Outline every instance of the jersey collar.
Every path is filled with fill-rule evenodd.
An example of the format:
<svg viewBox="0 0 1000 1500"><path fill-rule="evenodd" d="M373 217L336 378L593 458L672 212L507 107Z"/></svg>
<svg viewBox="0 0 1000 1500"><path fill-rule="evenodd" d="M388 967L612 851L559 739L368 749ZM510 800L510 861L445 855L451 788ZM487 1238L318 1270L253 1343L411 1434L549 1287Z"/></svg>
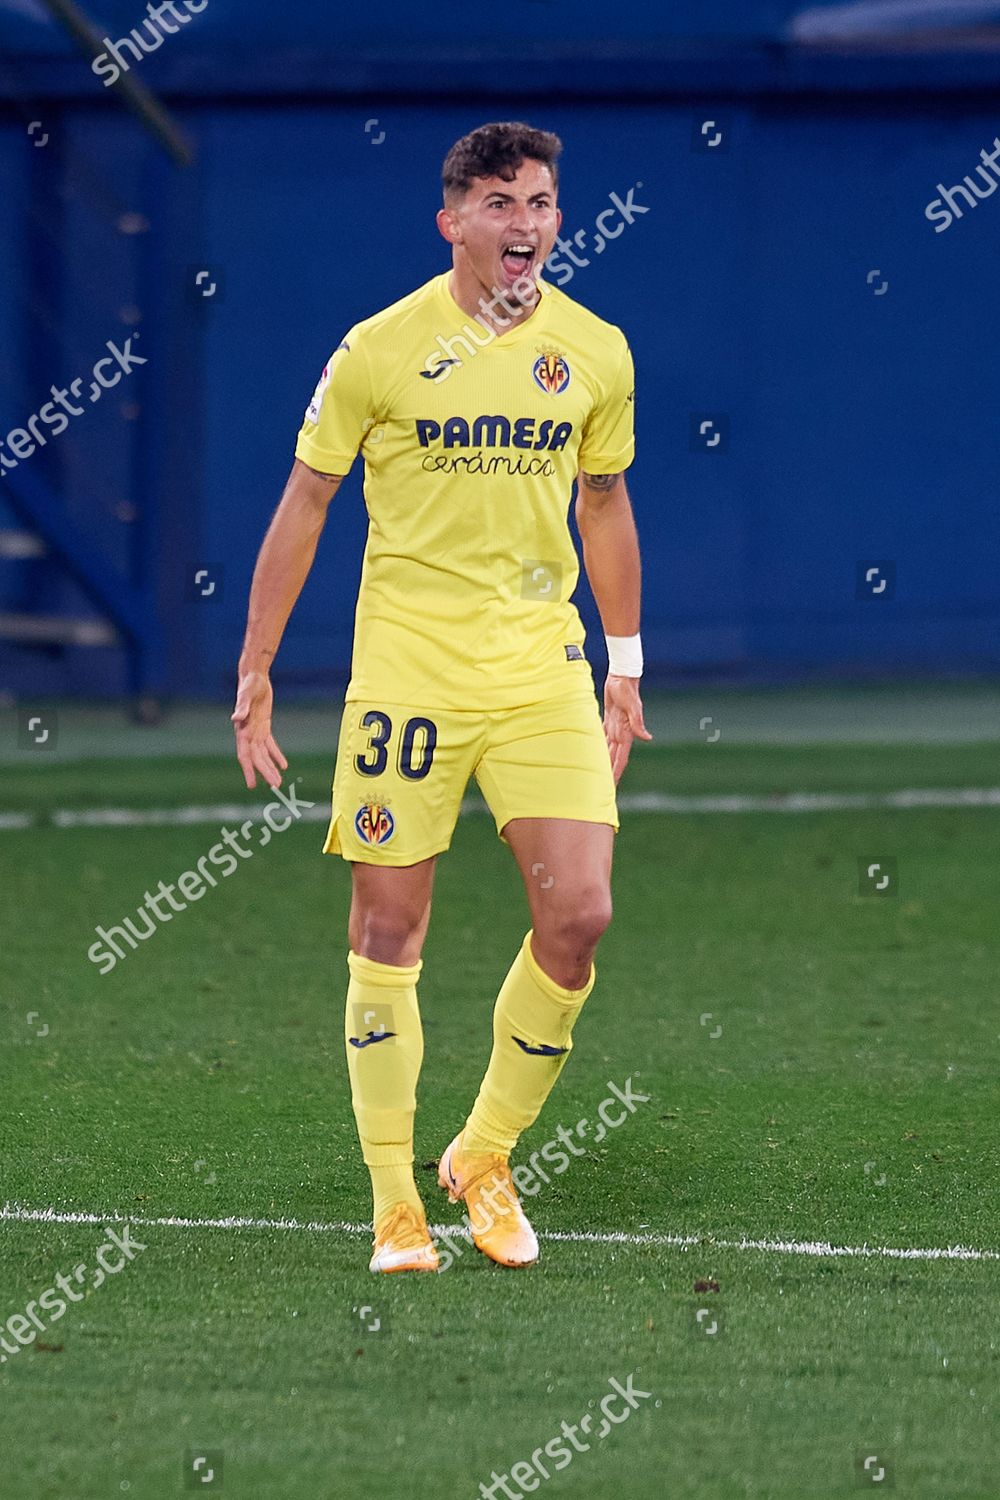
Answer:
<svg viewBox="0 0 1000 1500"><path fill-rule="evenodd" d="M496 336L488 346L501 349L518 345L542 332L547 325L549 305L554 289L540 277L538 282L542 295L531 316L519 326ZM476 323L476 333L481 337L486 324L477 322L473 315L465 312L457 303L452 295L449 285L450 272L445 272L439 279L439 293L444 302L450 318L459 324Z"/></svg>

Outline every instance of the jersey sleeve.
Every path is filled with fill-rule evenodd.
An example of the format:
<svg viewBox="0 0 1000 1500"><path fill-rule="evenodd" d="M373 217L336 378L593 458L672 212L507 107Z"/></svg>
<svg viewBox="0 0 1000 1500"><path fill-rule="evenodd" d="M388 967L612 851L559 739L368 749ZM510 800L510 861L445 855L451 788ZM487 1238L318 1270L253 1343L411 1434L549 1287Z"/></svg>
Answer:
<svg viewBox="0 0 1000 1500"><path fill-rule="evenodd" d="M324 369L308 407L296 443L295 456L310 467L322 473L345 475L350 469L365 435L374 421L374 401L368 363L357 329L352 329L330 358Z"/></svg>
<svg viewBox="0 0 1000 1500"><path fill-rule="evenodd" d="M581 471L597 475L620 473L629 467L634 458L634 369L631 351L623 337L620 357L612 378L603 391L600 399L592 411L585 427L578 460Z"/></svg>

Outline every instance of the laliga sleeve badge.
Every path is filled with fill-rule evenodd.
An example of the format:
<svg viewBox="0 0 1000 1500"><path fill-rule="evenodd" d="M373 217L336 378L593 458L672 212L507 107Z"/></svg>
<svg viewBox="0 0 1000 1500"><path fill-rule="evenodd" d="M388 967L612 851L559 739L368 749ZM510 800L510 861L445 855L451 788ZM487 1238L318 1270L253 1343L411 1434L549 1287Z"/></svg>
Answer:
<svg viewBox="0 0 1000 1500"><path fill-rule="evenodd" d="M330 367L329 362L324 368L320 379L316 387L305 413L305 419L314 424L319 424L322 404L326 388L329 382Z"/></svg>
<svg viewBox="0 0 1000 1500"><path fill-rule="evenodd" d="M314 424L319 423L325 392L330 381L333 361L337 353L350 350L349 343L343 341L325 366L305 413L305 419Z"/></svg>

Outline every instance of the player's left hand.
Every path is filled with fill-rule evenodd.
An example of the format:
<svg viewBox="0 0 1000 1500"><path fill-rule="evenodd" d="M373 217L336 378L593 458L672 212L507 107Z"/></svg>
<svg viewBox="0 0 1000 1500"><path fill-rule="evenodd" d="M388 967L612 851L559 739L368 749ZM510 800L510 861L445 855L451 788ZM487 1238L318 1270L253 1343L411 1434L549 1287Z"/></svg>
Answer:
<svg viewBox="0 0 1000 1500"><path fill-rule="evenodd" d="M266 673L255 671L246 673L240 677L235 708L231 718L235 729L238 761L243 771L247 787L252 790L255 786L258 772L270 788L275 789L281 785L283 772L289 764L272 736L273 689Z"/></svg>
<svg viewBox="0 0 1000 1500"><path fill-rule="evenodd" d="M608 674L606 679L604 693L604 731L611 758L614 780L617 785L627 764L634 739L650 741L652 736L645 726L639 688L639 679Z"/></svg>

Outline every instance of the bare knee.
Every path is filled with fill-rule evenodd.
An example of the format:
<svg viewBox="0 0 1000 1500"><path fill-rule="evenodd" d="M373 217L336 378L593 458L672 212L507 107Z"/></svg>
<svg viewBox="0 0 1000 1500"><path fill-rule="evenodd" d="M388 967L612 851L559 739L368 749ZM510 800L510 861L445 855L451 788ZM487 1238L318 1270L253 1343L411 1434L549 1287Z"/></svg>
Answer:
<svg viewBox="0 0 1000 1500"><path fill-rule="evenodd" d="M597 886L580 892L578 896L555 904L550 911L537 913L534 928L539 943L548 951L558 955L560 962L577 971L588 970L601 937L609 925L612 917L612 904L610 892L605 886Z"/></svg>
<svg viewBox="0 0 1000 1500"><path fill-rule="evenodd" d="M349 927L350 948L356 953L377 962L402 967L414 965L420 957L426 926L419 914L406 909L378 907L372 908L352 909Z"/></svg>
<svg viewBox="0 0 1000 1500"><path fill-rule="evenodd" d="M376 962L403 967L411 966L419 960L429 923L432 885L432 869L428 861L428 866L385 870L355 865L349 925L349 941L353 951Z"/></svg>

